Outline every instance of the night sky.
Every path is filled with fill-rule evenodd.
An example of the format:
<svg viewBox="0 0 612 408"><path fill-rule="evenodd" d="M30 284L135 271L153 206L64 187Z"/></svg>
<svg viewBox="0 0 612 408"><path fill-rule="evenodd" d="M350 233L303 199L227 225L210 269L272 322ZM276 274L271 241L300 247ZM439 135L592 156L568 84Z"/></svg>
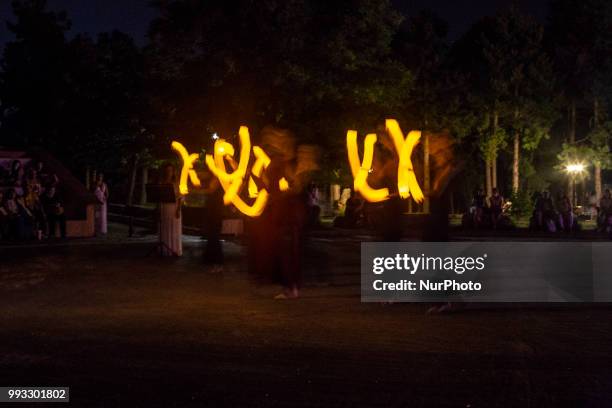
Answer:
<svg viewBox="0 0 612 408"><path fill-rule="evenodd" d="M138 44L144 44L146 40L146 33L149 22L156 16L156 11L148 6L148 0L48 0L48 8L52 10L66 10L72 22L72 34L83 32L95 35L100 32L116 29L123 31L133 36ZM392 0L396 7L405 14L410 15L424 8L432 9L450 24L450 38L454 40L460 36L473 22L486 15L492 15L511 4L513 0L459 0L453 1L431 0ZM524 0L515 2L523 9L536 17L543 22L546 15L548 0ZM10 0L0 0L0 12L3 22L0 28L0 46L13 39L4 22L13 19Z"/></svg>

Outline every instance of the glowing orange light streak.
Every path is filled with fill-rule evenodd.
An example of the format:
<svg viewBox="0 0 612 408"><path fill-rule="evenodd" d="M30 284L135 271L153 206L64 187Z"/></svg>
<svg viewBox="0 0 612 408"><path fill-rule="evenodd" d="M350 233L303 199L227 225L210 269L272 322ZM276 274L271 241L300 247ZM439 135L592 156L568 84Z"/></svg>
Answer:
<svg viewBox="0 0 612 408"><path fill-rule="evenodd" d="M248 216L255 217L261 215L264 209L268 199L268 193L266 189L258 190L256 185L251 176L249 179L248 188L249 196L254 197L255 201L250 205L246 204L239 195L240 190L243 184L250 157L251 145L249 132L247 127L241 126L239 130L240 146L240 155L238 164L235 170L231 173L227 173L225 162L226 157L233 158L235 152L233 146L222 139L218 139L215 144L213 155L207 154L205 160L207 165L213 174L218 177L224 192L224 202L227 206L230 202L240 211ZM270 159L260 147L254 145L253 150L256 160L251 170L254 176L260 177L263 170L268 167L270 163Z"/></svg>
<svg viewBox="0 0 612 408"><path fill-rule="evenodd" d="M424 195L417 181L413 166L411 159L413 149L419 142L421 135L421 131L410 131L405 139L397 121L392 119L386 119L386 129L392 138L399 157L398 176L398 191L401 198L408 198L412 195L413 199L420 204L424 199Z"/></svg>
<svg viewBox="0 0 612 408"><path fill-rule="evenodd" d="M365 139L364 144L364 152L363 161L360 162L357 141L357 132L351 129L347 133L347 147L349 163L354 180L354 189L359 192L367 201L374 202L386 201L389 197L389 192L388 188L374 189L367 183L367 178L372 166L373 156L373 148L377 138L375 134L368 134Z"/></svg>
<svg viewBox="0 0 612 408"><path fill-rule="evenodd" d="M179 190L181 194L186 195L189 191L187 183L189 179L193 185L197 187L202 186L196 172L193 168L193 163L198 159L199 155L196 153L189 154L184 146L180 143L174 140L171 145L171 146L180 156L183 162L179 182Z"/></svg>
<svg viewBox="0 0 612 408"><path fill-rule="evenodd" d="M397 121L392 119L386 119L386 129L393 141L395 149L399 159L398 172L398 192L400 197L404 199L411 197L420 204L424 199L424 195L418 183L411 158L414 147L418 144L421 136L421 131L412 131L405 137ZM357 132L350 129L347 133L347 147L349 162L354 180L354 189L362 194L367 201L374 202L384 201L389 198L389 188L373 189L366 181L372 165L374 148L377 138L375 134L369 134L365 137L363 158L360 162L357 144Z"/></svg>

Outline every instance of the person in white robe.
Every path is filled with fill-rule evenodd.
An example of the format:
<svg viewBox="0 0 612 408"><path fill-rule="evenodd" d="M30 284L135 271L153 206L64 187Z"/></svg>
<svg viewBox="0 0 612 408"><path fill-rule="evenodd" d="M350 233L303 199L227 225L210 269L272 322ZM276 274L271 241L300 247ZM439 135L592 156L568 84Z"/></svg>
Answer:
<svg viewBox="0 0 612 408"><path fill-rule="evenodd" d="M97 234L106 235L108 231L107 216L107 205L109 194L108 187L104 180L104 175L101 173L99 173L96 180L95 188L94 193L98 201L98 205L96 207L96 230Z"/></svg>
<svg viewBox="0 0 612 408"><path fill-rule="evenodd" d="M160 203L160 221L161 219L160 232L161 241L163 244L161 251L163 256L182 256L182 218L181 209L184 198L179 191L175 168L170 164L166 164L162 169L160 184L172 184L175 192L176 201L169 203Z"/></svg>

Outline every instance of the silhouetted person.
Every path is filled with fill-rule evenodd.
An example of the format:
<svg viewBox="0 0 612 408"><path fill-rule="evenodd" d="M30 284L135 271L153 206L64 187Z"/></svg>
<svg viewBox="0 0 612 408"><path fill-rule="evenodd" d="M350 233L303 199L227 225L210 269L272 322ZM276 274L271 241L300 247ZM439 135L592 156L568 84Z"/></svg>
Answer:
<svg viewBox="0 0 612 408"><path fill-rule="evenodd" d="M61 238L66 238L66 218L64 210L64 204L57 191L55 186L49 186L46 190L41 200L47 219L49 230L49 237L54 239L55 235L56 225L59 226Z"/></svg>
<svg viewBox="0 0 612 408"><path fill-rule="evenodd" d="M598 218L599 222L598 222L600 229L609 233L612 233L612 195L610 190L606 189L600 201L599 217Z"/></svg>
<svg viewBox="0 0 612 408"><path fill-rule="evenodd" d="M23 179L24 174L24 170L20 161L18 160L14 160L11 165L9 176L9 182L11 186L16 187L21 187Z"/></svg>
<svg viewBox="0 0 612 408"><path fill-rule="evenodd" d="M472 202L473 212L472 217L473 227L478 228L482 223L486 205L486 197L482 189L477 189L474 193Z"/></svg>
<svg viewBox="0 0 612 408"><path fill-rule="evenodd" d="M574 221L574 217L572 205L570 200L565 193L560 199L558 209L559 207L560 216L559 218L561 229L567 231L565 232L569 232L573 229Z"/></svg>
<svg viewBox="0 0 612 408"><path fill-rule="evenodd" d="M357 192L351 189L351 194L349 199L347 200L346 205L344 219L344 226L351 228L356 227L360 225L364 216L363 212L364 208L364 201Z"/></svg>
<svg viewBox="0 0 612 408"><path fill-rule="evenodd" d="M492 195L489 200L490 206L490 211L492 226L496 230L502 215L503 209L504 200L497 188L493 188Z"/></svg>

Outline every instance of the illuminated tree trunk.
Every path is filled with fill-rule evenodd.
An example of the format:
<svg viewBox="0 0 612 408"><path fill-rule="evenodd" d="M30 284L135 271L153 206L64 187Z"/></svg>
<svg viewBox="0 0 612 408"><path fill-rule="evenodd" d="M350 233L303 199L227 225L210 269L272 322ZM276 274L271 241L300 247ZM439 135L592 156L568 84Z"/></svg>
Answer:
<svg viewBox="0 0 612 408"><path fill-rule="evenodd" d="M85 186L88 191L92 190L91 189L91 185L90 170L90 166L86 166L85 177Z"/></svg>
<svg viewBox="0 0 612 408"><path fill-rule="evenodd" d="M423 151L424 157L423 156L424 170L424 192L423 213L430 213L430 203L429 199L430 191L430 152L429 148L430 136L428 132L424 133L423 147Z"/></svg>
<svg viewBox="0 0 612 408"><path fill-rule="evenodd" d="M576 105L574 100L572 100L569 110L569 130L568 135L570 145L575 143L576 127Z"/></svg>
<svg viewBox="0 0 612 408"><path fill-rule="evenodd" d="M518 131L515 131L514 136L513 167L512 190L514 194L517 194L519 190L519 172L520 150L520 137Z"/></svg>
<svg viewBox="0 0 612 408"><path fill-rule="evenodd" d="M492 195L492 191L491 170L491 160L488 156L485 161L485 178L486 194L488 198Z"/></svg>
<svg viewBox="0 0 612 408"><path fill-rule="evenodd" d="M569 144L572 145L575 143L576 129L576 105L573 99L570 104L569 111L569 129L568 134ZM571 176L568 185L568 196L572 201L575 193L574 188L574 184Z"/></svg>
<svg viewBox="0 0 612 408"><path fill-rule="evenodd" d="M497 111L494 111L493 115L493 119L492 134L494 145L494 149L493 156L491 164L491 178L492 188L497 188L497 137L498 123L499 117Z"/></svg>
<svg viewBox="0 0 612 408"><path fill-rule="evenodd" d="M146 186L148 182L148 167L143 165L142 170L142 178L141 176L142 182L140 196L140 205L145 205L147 201Z"/></svg>
<svg viewBox="0 0 612 408"><path fill-rule="evenodd" d="M134 193L136 182L136 178L138 167L139 158L138 155L133 155L133 163L130 169L129 181L127 198L126 203L130 207L133 203Z"/></svg>
<svg viewBox="0 0 612 408"><path fill-rule="evenodd" d="M497 188L497 153L495 153L493 158L492 161L491 168L491 172L492 188Z"/></svg>
<svg viewBox="0 0 612 408"><path fill-rule="evenodd" d="M602 195L602 188L601 167L601 163L597 157L594 163L594 176L595 192L597 199L598 203ZM599 113L598 115L599 108L599 104L598 99L599 98L595 97L593 103L593 125L596 130L599 126Z"/></svg>
<svg viewBox="0 0 612 408"><path fill-rule="evenodd" d="M514 113L515 124L514 129L513 152L513 162L512 185L512 190L514 194L518 193L520 186L519 172L520 156L520 134L518 130L518 118L519 114L517 109Z"/></svg>
<svg viewBox="0 0 612 408"><path fill-rule="evenodd" d="M602 186L601 169L601 165L599 161L594 162L594 174L595 192L597 199L598 203L602 195Z"/></svg>

